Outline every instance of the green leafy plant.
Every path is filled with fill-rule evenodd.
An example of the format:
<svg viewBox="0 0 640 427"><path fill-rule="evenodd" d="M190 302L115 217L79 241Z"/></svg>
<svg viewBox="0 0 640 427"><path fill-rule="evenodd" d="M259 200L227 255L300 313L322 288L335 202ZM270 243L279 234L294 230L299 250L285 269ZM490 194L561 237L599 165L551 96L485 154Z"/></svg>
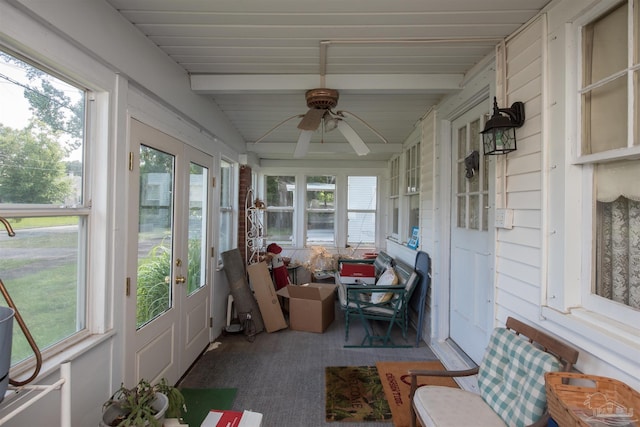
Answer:
<svg viewBox="0 0 640 427"><path fill-rule="evenodd" d="M186 411L184 397L180 391L175 387L168 384L164 377L158 384L152 385L147 381L142 378L134 388L128 388L121 384L121 387L103 404L103 412L113 405L119 407L119 414L108 424L113 427L135 427L139 426L160 427L161 423L156 417L157 411L152 405L157 396L156 393L163 393L169 400L169 407L165 413L165 417L181 417L181 410Z"/></svg>
<svg viewBox="0 0 640 427"><path fill-rule="evenodd" d="M168 397L169 403L168 409L165 414L167 418L179 418L182 416L182 412L187 412L186 406L185 399L183 395L179 389L167 383L166 379L162 378L160 382L155 386L156 390L164 394Z"/></svg>

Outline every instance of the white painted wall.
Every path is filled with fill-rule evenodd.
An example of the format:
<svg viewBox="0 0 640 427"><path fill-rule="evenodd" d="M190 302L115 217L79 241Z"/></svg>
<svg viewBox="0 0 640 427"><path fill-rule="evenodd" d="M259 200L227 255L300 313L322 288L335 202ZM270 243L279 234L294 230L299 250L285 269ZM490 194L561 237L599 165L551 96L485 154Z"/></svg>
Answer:
<svg viewBox="0 0 640 427"><path fill-rule="evenodd" d="M68 1L64 0L53 2L0 0L0 44L62 72L96 92L96 121L100 126L93 131L92 154L101 167L94 171L92 201L94 236L91 251L90 287L92 295L98 295L91 303L89 324L95 335L75 347L44 363L37 383L42 384L54 383L60 376L58 365L65 360L71 360L71 419L74 426L97 425L103 403L123 380L123 305L126 261L127 197L123 197L127 189L128 118L135 117L213 156L217 165L222 156L234 161L244 149L244 142L215 105L209 100L192 92L185 72L152 45L103 2ZM57 425L60 418L60 393L56 391L5 424L11 426ZM215 272L212 314L214 319L213 338L219 334L225 321L228 287L223 272Z"/></svg>

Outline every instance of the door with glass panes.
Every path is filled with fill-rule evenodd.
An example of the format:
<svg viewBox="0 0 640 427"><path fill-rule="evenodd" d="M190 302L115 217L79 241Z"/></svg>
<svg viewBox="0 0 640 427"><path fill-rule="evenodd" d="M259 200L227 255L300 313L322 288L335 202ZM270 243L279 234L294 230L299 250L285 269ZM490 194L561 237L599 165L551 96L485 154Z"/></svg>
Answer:
<svg viewBox="0 0 640 427"><path fill-rule="evenodd" d="M489 206L490 183L488 158L483 156L480 132L483 128L485 115L488 110L488 100L470 110L452 123L452 187L450 277L450 336L457 345L476 362L481 361L491 330L493 305L493 283L491 277L491 266L493 261L489 231L490 223L489 218L492 211ZM465 161L474 151L478 153L478 168L469 170L469 160Z"/></svg>
<svg viewBox="0 0 640 427"><path fill-rule="evenodd" d="M209 336L211 273L214 261L211 255L211 236L212 158L174 138L135 120L131 120L131 178L132 186L129 200L130 224L130 235L125 302L126 306L126 349L125 377L131 384L143 378L153 382L164 376L171 383L176 382L208 344Z"/></svg>

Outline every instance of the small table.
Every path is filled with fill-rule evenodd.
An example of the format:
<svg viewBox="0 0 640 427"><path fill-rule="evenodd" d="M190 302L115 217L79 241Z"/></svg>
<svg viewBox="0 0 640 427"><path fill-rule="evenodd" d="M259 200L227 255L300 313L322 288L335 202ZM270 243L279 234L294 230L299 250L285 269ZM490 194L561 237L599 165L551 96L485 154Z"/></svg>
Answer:
<svg viewBox="0 0 640 427"><path fill-rule="evenodd" d="M287 266L287 270L290 278L291 283L297 285L297 269L302 265L298 264L292 265L291 264Z"/></svg>

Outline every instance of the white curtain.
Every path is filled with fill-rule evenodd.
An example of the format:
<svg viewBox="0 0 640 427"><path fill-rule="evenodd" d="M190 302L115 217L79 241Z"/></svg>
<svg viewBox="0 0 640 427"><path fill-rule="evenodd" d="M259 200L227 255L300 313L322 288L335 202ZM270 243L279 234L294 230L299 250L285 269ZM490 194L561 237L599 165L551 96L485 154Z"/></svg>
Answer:
<svg viewBox="0 0 640 427"><path fill-rule="evenodd" d="M598 201L596 211L597 223L596 238L596 294L640 310L640 195L639 162L635 162L623 162L598 166L596 184Z"/></svg>

